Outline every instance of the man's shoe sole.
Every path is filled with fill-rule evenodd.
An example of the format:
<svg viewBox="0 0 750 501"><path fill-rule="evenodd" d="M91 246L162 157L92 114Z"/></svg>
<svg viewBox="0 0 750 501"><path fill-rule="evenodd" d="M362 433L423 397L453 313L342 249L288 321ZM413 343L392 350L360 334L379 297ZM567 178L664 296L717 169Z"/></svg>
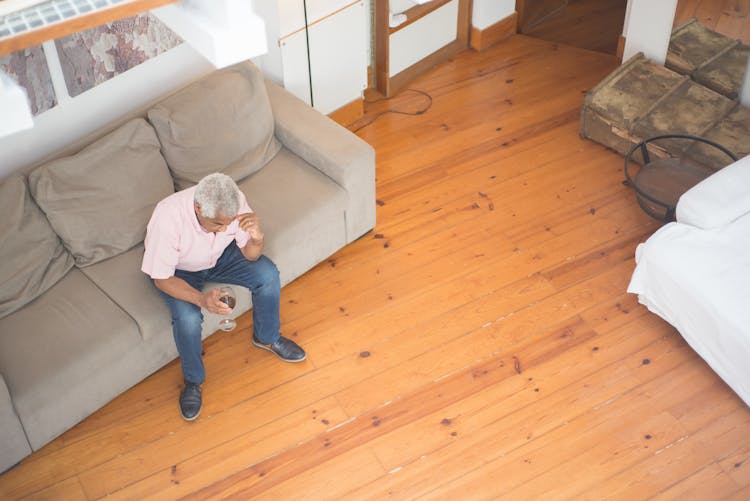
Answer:
<svg viewBox="0 0 750 501"><path fill-rule="evenodd" d="M180 410L182 418L186 421L192 421L196 419L199 416L202 409L202 407L195 416L191 417L187 417L183 414L182 413L181 408Z"/></svg>
<svg viewBox="0 0 750 501"><path fill-rule="evenodd" d="M199 416L202 409L202 397L200 387L200 385L190 384L186 384L186 385L181 392L178 404L182 418L186 421L193 421ZM188 417L183 409L183 399L188 389L189 387L191 390L190 400L193 400L186 405L186 407L194 407L190 404L198 403L198 408L195 415ZM197 399L195 399L196 396L195 391L197 388Z"/></svg>
<svg viewBox="0 0 750 501"><path fill-rule="evenodd" d="M252 339L252 344L257 347L268 351L272 353L277 356L281 360L290 363L296 363L304 361L306 359L306 355L299 359L286 359L281 356L269 346L264 344L259 343Z"/></svg>

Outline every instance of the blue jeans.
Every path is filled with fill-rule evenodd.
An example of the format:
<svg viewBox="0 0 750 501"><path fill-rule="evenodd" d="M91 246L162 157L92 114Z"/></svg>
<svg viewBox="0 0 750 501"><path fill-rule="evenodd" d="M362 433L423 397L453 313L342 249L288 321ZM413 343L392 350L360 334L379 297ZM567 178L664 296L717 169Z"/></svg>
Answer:
<svg viewBox="0 0 750 501"><path fill-rule="evenodd" d="M269 344L275 343L280 335L280 286L278 269L274 263L264 255L256 261L248 261L233 242L225 250L213 268L195 272L176 270L175 276L184 280L194 288L201 290L206 282L210 281L237 285L248 288L251 292L254 335L260 343ZM205 378L205 371L202 359L202 346L201 337L203 316L199 307L191 303L177 299L161 291L171 312L174 340L181 359L183 376L186 383L201 384Z"/></svg>

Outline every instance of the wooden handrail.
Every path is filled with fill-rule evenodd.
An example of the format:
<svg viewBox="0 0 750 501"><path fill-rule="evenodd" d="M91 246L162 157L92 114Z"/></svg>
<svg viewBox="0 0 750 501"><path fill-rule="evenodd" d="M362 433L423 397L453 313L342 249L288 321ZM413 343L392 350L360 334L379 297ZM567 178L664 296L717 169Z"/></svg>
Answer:
<svg viewBox="0 0 750 501"><path fill-rule="evenodd" d="M58 38L114 21L125 18L169 4L174 3L181 0L135 0L135 1L82 15L73 19L17 35L0 41L0 56L38 45L46 41Z"/></svg>
<svg viewBox="0 0 750 501"><path fill-rule="evenodd" d="M403 12L407 18L405 22L389 29L389 34L392 34L402 29L450 2L452 0L434 0L430 2L416 5Z"/></svg>

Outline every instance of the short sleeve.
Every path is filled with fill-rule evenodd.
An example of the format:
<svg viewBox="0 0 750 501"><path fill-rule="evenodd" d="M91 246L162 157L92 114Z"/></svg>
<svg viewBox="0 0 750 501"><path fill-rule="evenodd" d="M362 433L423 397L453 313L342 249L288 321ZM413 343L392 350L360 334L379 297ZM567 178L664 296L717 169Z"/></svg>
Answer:
<svg viewBox="0 0 750 501"><path fill-rule="evenodd" d="M165 279L173 276L179 259L179 223L173 220L161 205L157 205L148 224L144 243L145 249L141 270L153 279Z"/></svg>

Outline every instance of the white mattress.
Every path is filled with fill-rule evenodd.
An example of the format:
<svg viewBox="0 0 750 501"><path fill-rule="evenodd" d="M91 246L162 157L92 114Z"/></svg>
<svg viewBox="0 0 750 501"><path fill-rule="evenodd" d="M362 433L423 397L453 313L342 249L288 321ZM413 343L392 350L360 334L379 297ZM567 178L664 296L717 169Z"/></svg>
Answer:
<svg viewBox="0 0 750 501"><path fill-rule="evenodd" d="M746 403L750 406L750 213L728 224L714 229L703 229L683 223L670 223L661 228L636 250L637 265L627 291L638 295L640 302L674 326L689 344L709 365Z"/></svg>

